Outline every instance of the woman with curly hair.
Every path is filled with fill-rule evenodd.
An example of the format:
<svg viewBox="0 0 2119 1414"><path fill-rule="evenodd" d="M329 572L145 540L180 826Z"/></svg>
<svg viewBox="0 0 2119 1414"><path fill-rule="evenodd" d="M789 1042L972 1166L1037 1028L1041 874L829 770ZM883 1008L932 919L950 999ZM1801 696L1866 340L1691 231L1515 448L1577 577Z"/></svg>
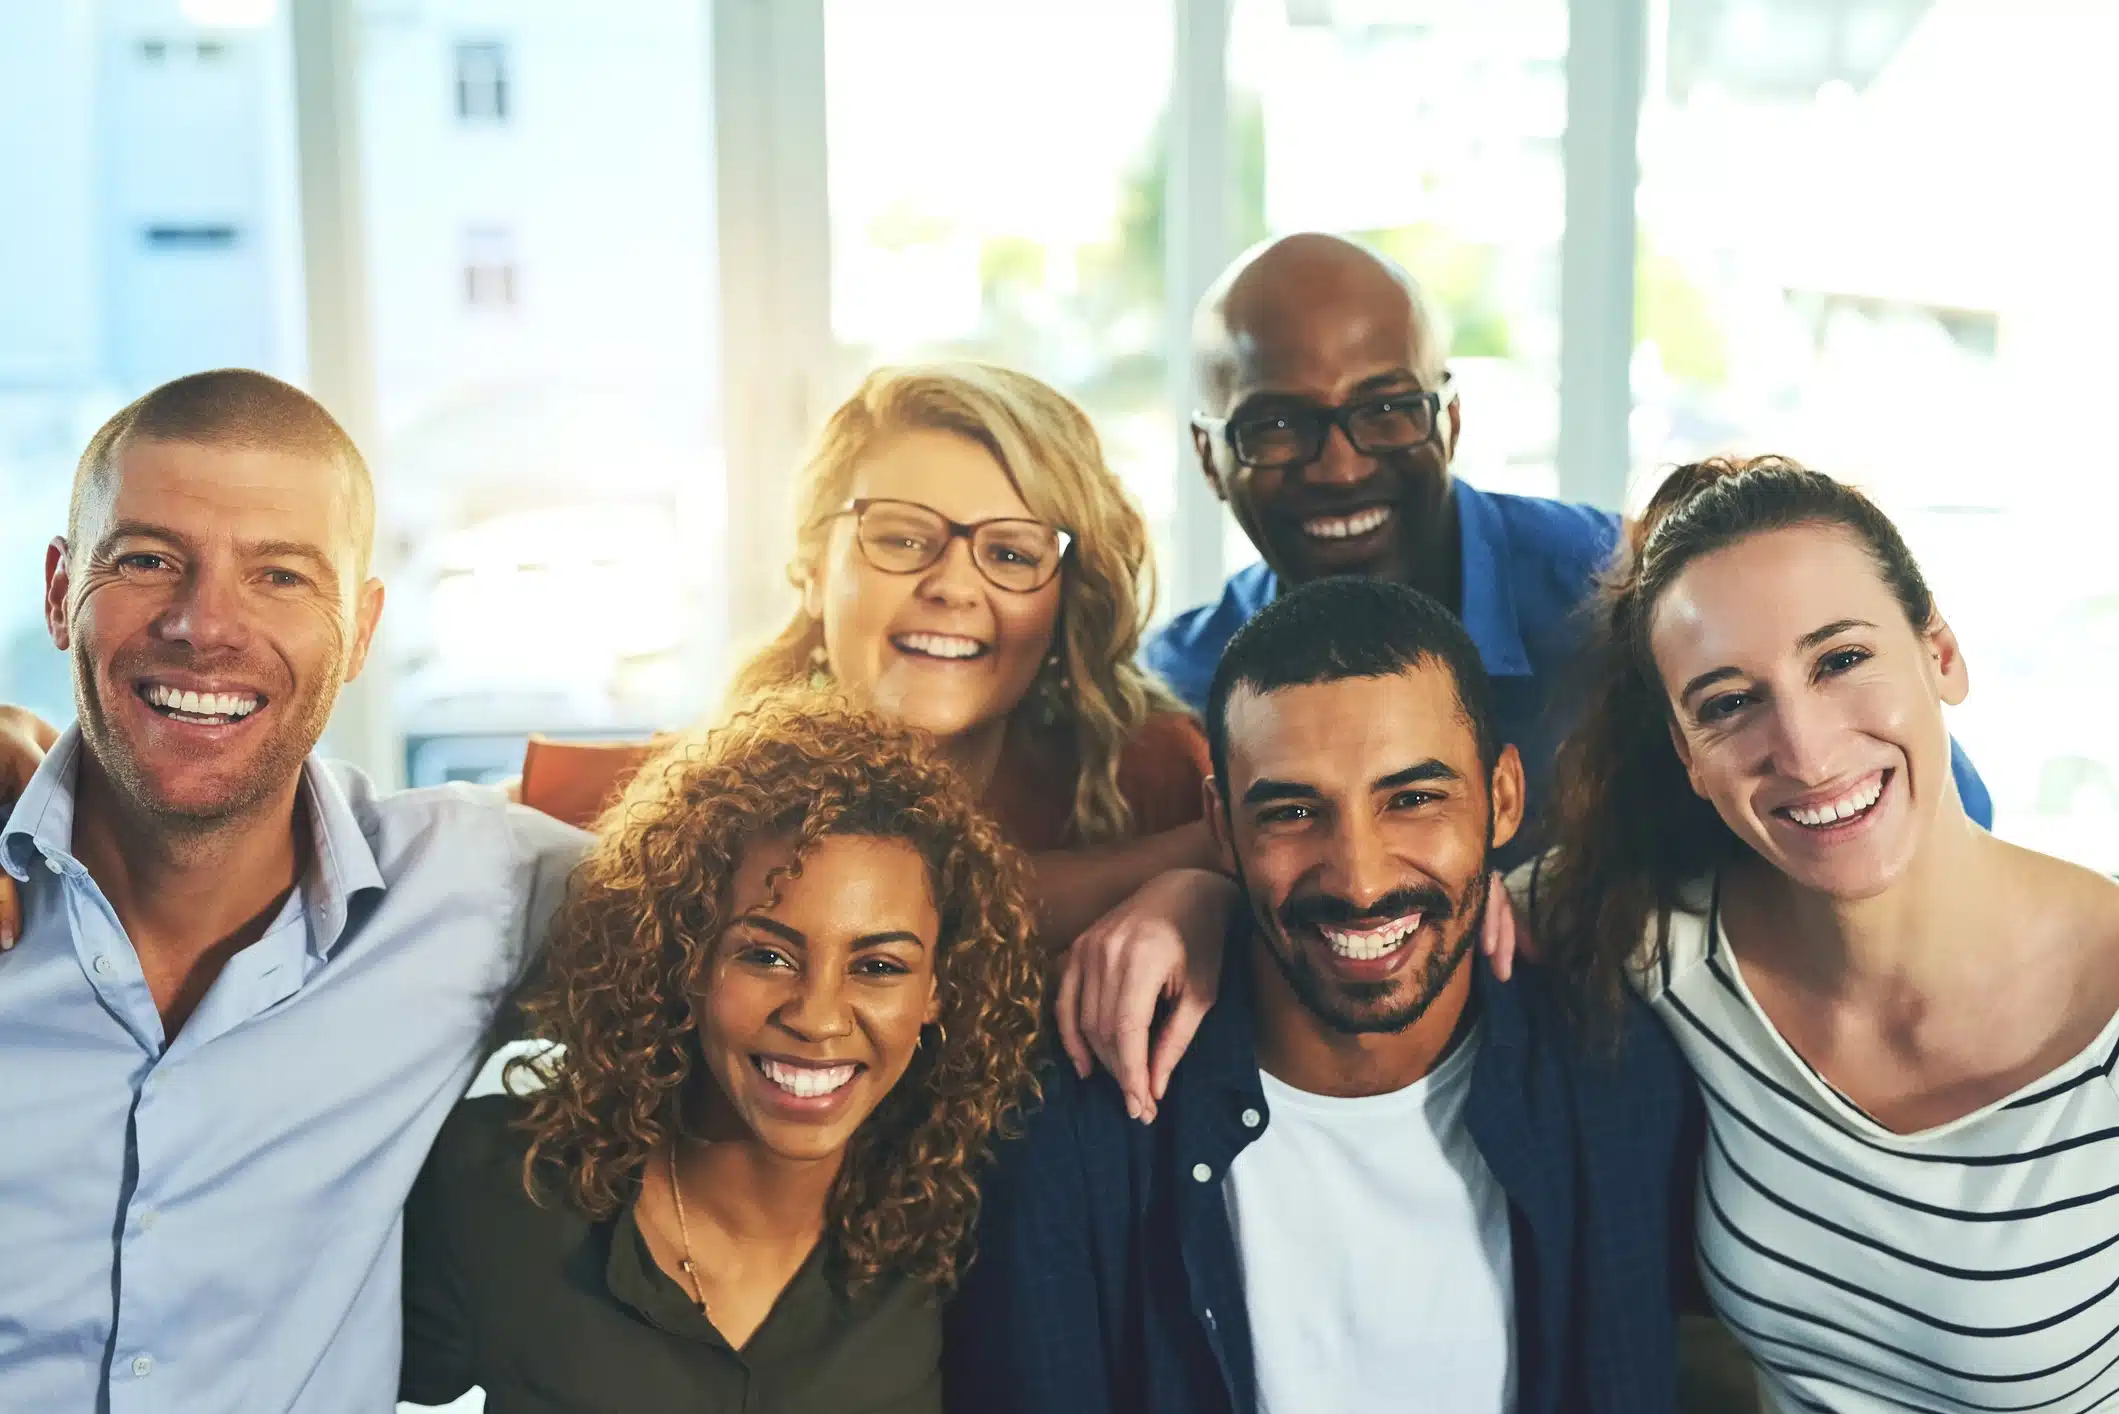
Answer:
<svg viewBox="0 0 2119 1414"><path fill-rule="evenodd" d="M482 1384L491 1414L530 1410L921 1414L941 1409L939 1300L952 1288L977 1209L976 1174L993 1136L1034 1092L1032 1058L1045 979L1016 855L925 737L881 715L798 693L763 701L722 728L677 741L636 776L578 874L525 1010L531 1031L558 1047L510 1064L508 1094L465 1101L447 1123L406 1208L404 1399L444 1403Z"/></svg>
<svg viewBox="0 0 2119 1414"><path fill-rule="evenodd" d="M1035 853L1049 932L1062 941L1164 868L1215 862L1201 815L1205 741L1189 713L1134 662L1154 593L1146 524L1105 459L1095 428L1078 406L1039 380L1001 367L962 363L877 370L830 417L797 486L797 534L788 572L801 598L783 629L736 672L734 702L795 683L832 681L852 697L929 732L1015 844ZM526 803L586 826L648 749L535 741L525 760L521 792Z"/></svg>

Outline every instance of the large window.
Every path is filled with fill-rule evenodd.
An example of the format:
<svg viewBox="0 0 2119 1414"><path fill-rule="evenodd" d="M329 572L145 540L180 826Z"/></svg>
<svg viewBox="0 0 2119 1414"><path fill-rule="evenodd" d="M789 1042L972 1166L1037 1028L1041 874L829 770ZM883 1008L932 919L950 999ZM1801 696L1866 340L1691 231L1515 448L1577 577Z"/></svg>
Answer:
<svg viewBox="0 0 2119 1414"><path fill-rule="evenodd" d="M1783 452L1867 486L1903 526L1967 652L1974 691L1951 723L1993 789L2001 834L2108 869L2119 868L2119 751L2104 709L2119 681L2119 587L2106 541L2116 460L2104 423L2109 332L2119 309L2119 272L2097 244L2109 227L2105 187L2088 166L2088 134L2113 131L2119 103L2095 66L2119 39L2119 12L2110 7L1875 0L1669 0L1666 25L1654 31L1642 122L1633 437L1642 486L1658 467L1710 451Z"/></svg>
<svg viewBox="0 0 2119 1414"><path fill-rule="evenodd" d="M380 425L375 438L392 584L385 667L411 779L512 773L524 731L629 734L682 723L701 711L722 642L710 581L723 527L715 436L715 255L706 9L695 0L619 0L587 8L564 0L486 5L368 0L361 30L362 150Z"/></svg>
<svg viewBox="0 0 2119 1414"><path fill-rule="evenodd" d="M1097 423L1110 461L1149 516L1160 563L1170 564L1180 426L1168 404L1163 313L1164 110L1172 65L1170 7L1130 0L827 0L824 5L833 335L841 348L836 393L878 362L966 356L1003 363L1037 375L1078 400Z"/></svg>

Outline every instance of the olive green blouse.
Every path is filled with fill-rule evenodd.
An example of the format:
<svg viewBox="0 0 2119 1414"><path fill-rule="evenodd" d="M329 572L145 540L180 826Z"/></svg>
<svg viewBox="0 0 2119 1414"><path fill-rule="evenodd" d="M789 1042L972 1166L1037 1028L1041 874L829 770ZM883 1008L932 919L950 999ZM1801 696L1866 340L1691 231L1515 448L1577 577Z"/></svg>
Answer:
<svg viewBox="0 0 2119 1414"><path fill-rule="evenodd" d="M629 1206L612 1220L592 1222L552 1193L542 1206L524 1191L522 1164L528 1140L510 1126L525 1102L505 1095L465 1100L447 1120L406 1207L404 1262L404 1349L400 1398L418 1403L447 1403L476 1385L485 1388L487 1414L660 1414L940 1414L940 1315L926 1287L887 1277L848 1297L831 1282L822 1248L800 1269L743 1350L734 1351L681 1288L655 1264Z"/></svg>

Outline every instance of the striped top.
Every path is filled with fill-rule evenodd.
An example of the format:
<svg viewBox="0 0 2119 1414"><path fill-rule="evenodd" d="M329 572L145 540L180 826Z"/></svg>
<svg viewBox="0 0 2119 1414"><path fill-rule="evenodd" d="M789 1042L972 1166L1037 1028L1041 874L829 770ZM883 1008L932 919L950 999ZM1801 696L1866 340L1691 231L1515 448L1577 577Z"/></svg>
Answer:
<svg viewBox="0 0 2119 1414"><path fill-rule="evenodd" d="M2015 1094L1952 1122L1905 1136L1891 1133L1847 1101L1786 1044L1743 983L1710 898L1703 912L1674 916L1668 960L1640 984L1690 1059L1707 1099L1708 1141L1699 1181L1698 1249L1707 1290L1718 1311L1757 1361L1768 1406L1781 1414L1922 1411L2084 1411L2119 1407L2119 1015L2082 1054Z"/></svg>

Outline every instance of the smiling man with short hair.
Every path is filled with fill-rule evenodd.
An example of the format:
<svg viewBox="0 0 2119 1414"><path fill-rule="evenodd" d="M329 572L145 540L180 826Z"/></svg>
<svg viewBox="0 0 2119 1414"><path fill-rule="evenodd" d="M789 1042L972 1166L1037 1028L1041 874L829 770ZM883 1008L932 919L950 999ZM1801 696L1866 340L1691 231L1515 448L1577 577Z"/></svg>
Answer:
<svg viewBox="0 0 2119 1414"><path fill-rule="evenodd" d="M1535 967L1504 983L1466 959L1478 934L1490 863L1522 819L1522 768L1498 732L1489 684L1465 629L1438 603L1402 585L1340 577L1285 594L1234 636L1210 686L1207 727L1215 762L1207 813L1249 904L1231 931L1223 994L1174 1074L1156 1125L1133 1124L1110 1077L1053 1073L1044 1105L987 1185L977 1261L954 1312L947 1357L959 1407L1029 1411L1499 1411L1649 1414L1673 1408L1675 1300L1689 1263L1689 1177L1699 1121L1697 1093L1670 1039L1632 1004L1613 1053L1574 1033Z"/></svg>
<svg viewBox="0 0 2119 1414"><path fill-rule="evenodd" d="M341 428L306 394L257 372L224 369L168 383L115 415L81 457L67 533L47 551L46 616L53 643L71 656L79 724L57 738L0 830L0 868L22 885L22 938L0 964L0 1214L8 1274L0 1283L0 1409L360 1412L391 1408L399 1376L401 1207L435 1134L483 1055L493 1016L536 948L586 836L488 792L454 789L379 794L359 773L312 755L340 691L364 666L384 596L367 571L374 514L366 467Z"/></svg>

